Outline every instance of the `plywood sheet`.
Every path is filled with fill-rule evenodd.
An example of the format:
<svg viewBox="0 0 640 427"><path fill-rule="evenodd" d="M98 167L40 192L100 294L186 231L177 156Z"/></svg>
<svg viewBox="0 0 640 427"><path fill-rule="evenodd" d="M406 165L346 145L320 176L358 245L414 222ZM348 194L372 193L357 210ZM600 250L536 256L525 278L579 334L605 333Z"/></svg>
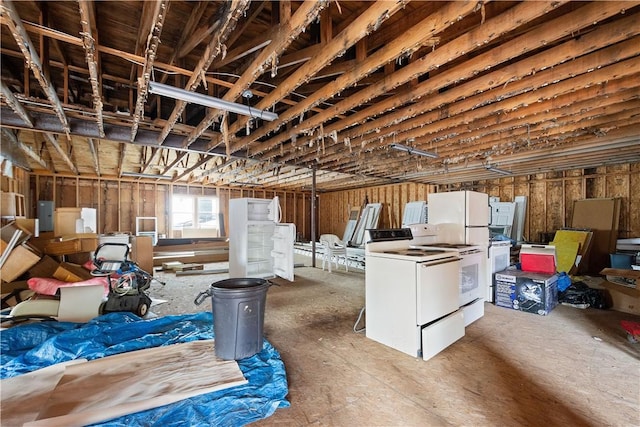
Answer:
<svg viewBox="0 0 640 427"><path fill-rule="evenodd" d="M235 361L223 361L215 357L213 340L197 341L124 353L66 367L61 378L48 372L41 377L33 375L29 378L22 376L10 379L19 390L22 377L32 385L37 381L41 390L51 390L51 381L59 380L48 396L44 396L37 416L33 418L33 408L24 414L25 418L22 422L30 426L80 426L104 421L131 413L150 409L202 394L242 384L247 382ZM3 394L2 409L3 421L6 411L16 417L21 410L21 402L3 398L6 392L8 397L13 396L3 380L1 384Z"/></svg>
<svg viewBox="0 0 640 427"><path fill-rule="evenodd" d="M574 206L571 227L576 228L588 229L593 231L592 249L588 258L588 272L597 273L604 268L609 266L609 254L615 253L618 234L618 229L621 203L621 199L617 198L601 198L597 199L590 199L578 200L574 202Z"/></svg>

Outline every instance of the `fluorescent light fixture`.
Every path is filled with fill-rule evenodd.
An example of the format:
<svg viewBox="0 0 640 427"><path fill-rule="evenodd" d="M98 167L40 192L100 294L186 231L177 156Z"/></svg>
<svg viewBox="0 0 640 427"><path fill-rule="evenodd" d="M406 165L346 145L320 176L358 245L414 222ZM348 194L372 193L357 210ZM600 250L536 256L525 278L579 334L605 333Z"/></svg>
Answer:
<svg viewBox="0 0 640 427"><path fill-rule="evenodd" d="M504 175L512 175L512 172L497 168L498 167L488 166L487 165L486 169L493 172Z"/></svg>
<svg viewBox="0 0 640 427"><path fill-rule="evenodd" d="M205 106L244 115L269 121L273 121L278 119L278 115L269 111L251 108L250 106L232 102L202 94L181 89L171 86L156 82L149 81L149 91L150 93Z"/></svg>
<svg viewBox="0 0 640 427"><path fill-rule="evenodd" d="M122 176L131 177L146 178L151 179L155 179L170 180L174 178L172 176L162 175L150 174L131 172L122 172L121 174Z"/></svg>
<svg viewBox="0 0 640 427"><path fill-rule="evenodd" d="M390 145L391 148L396 150L403 151L404 151L410 154L414 154L431 158L438 158L438 154L431 152L429 152L400 144L395 143Z"/></svg>

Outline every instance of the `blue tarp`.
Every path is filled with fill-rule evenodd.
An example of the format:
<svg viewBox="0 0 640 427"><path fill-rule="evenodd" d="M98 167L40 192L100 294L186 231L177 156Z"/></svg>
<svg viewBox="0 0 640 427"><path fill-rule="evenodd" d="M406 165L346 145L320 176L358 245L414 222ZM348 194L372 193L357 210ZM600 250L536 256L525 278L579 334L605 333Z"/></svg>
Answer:
<svg viewBox="0 0 640 427"><path fill-rule="evenodd" d="M0 378L12 377L58 363L81 358L91 360L124 352L185 342L213 338L213 316L211 312L162 317L148 320L143 320L131 312L108 313L85 323L57 322L46 322L18 325L0 332ZM279 354L266 339L263 350L254 356L237 361L239 366L248 382L247 384L198 396L154 409L118 418L102 424L106 426L218 426L241 426L270 416L278 408L289 407L289 402L285 399L288 389L284 365Z"/></svg>

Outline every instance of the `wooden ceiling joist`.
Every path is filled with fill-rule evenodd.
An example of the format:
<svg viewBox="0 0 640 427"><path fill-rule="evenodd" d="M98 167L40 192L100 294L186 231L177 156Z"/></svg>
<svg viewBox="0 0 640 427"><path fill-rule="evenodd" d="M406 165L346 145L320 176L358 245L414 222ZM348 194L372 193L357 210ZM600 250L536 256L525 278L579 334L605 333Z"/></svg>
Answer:
<svg viewBox="0 0 640 427"><path fill-rule="evenodd" d="M131 143L135 140L139 124L144 115L144 105L147 99L148 85L156 56L159 44L164 21L169 3L168 1L145 2L145 8L149 5L155 5L154 10L146 15L153 17L150 26L150 31L147 38L145 53L145 60L142 69L141 74L137 79L137 96L133 118L133 122L131 132Z"/></svg>
<svg viewBox="0 0 640 427"><path fill-rule="evenodd" d="M87 138L87 144L88 144L96 176L100 177L101 176L100 169L100 164L99 160L98 151L96 147L96 142L91 138Z"/></svg>
<svg viewBox="0 0 640 427"><path fill-rule="evenodd" d="M306 1L144 2L88 1L76 2L1 1L0 12L2 69L0 120L4 140L14 145L7 132L21 140L20 157L37 173L102 177L150 171L172 177L172 184L222 185L292 191L309 188L315 175L318 192L409 181L428 184L497 178L484 167L488 162L520 175L561 168L563 163L574 169L593 165L595 161L621 163L638 159L632 148L640 147L640 73L640 1L434 2L410 1ZM150 79L276 112L279 119L268 123L229 113L221 127L218 110L182 104L147 93ZM436 152L439 158L419 158L388 148L394 142ZM539 153L559 153L542 163ZM247 88L254 94L250 101L240 97Z"/></svg>
<svg viewBox="0 0 640 427"><path fill-rule="evenodd" d="M485 60L475 60L470 64L463 63L446 73L421 83L408 94L398 96L398 101L392 98L376 104L378 108L396 108L402 102L421 96L424 100L417 104L413 104L339 134L337 140L341 142L348 138L353 145L360 145L379 139L381 129L385 129L383 135L391 136L399 132L422 126L440 118L442 113L437 109L440 105L452 103L470 93L476 95L467 101L469 108L454 110L448 107L446 112L450 115L462 114L480 104L487 104L486 95L492 95L494 99L503 99L518 92L518 85L524 90L532 88L532 79L539 81L539 87L546 86L548 81L557 81L561 69L567 69L567 77L571 77L581 68L576 61L584 63L583 69L587 72L599 57L587 57L566 63L567 46L563 44L542 54L526 58L503 69L499 69L474 80L433 96L427 96L455 81L465 80L480 70L485 64L508 60L520 50L531 50L540 43L528 35L501 46L497 58L495 52L479 55ZM581 54L592 52L609 44L633 35L640 30L637 26L630 26L623 32L618 25L610 24L586 34L578 39L567 42L573 45L571 51ZM346 123L329 126L326 131L338 130L342 126L350 127L354 124L366 119L366 114L373 114L377 108L373 107L349 117ZM559 22L554 21L541 28L549 38L552 30L559 27ZM585 22L589 22L590 15L587 14ZM366 139L365 134L375 135ZM283 161L291 160L288 155Z"/></svg>
<svg viewBox="0 0 640 427"><path fill-rule="evenodd" d="M93 103L96 115L96 120L98 127L100 137L104 138L103 107L98 60L94 43L96 30L96 25L94 5L93 1L84 0L78 2L80 12L82 28L82 38L86 54L86 60L89 71L89 79L92 87Z"/></svg>
<svg viewBox="0 0 640 427"><path fill-rule="evenodd" d="M214 24L218 29L215 36L212 36L203 56L196 66L190 77L185 89L189 91L194 91L203 80L204 75L215 58L223 51L224 43L229 35L234 30L238 20L243 15L249 4L249 0L235 0L228 3L229 7L224 15ZM162 144L180 116L186 105L186 101L176 100L176 104L158 139L158 144Z"/></svg>
<svg viewBox="0 0 640 427"><path fill-rule="evenodd" d="M509 32L521 25L521 19L532 19L549 12L550 4L529 2L517 6L473 29L467 33L426 55L419 61L415 61L381 81L360 92L335 106L338 111L349 109L383 93L387 84L396 87L409 81L415 76L426 73L434 69L434 64L441 64L454 59L456 55L466 54L481 45L487 43L500 34ZM454 70L450 70L413 87L408 91L376 103L372 106L350 116L345 120L330 126L325 130L329 132L343 130L338 136L338 141L342 141L346 138L353 140L358 136L368 131L377 133L389 123L401 123L417 114L412 104L393 114L393 119L388 114L376 120L364 123L370 117L376 117L389 110L397 109L405 104L416 101L421 97L432 93L436 90L458 82L477 74L483 70L481 62L474 60L472 64L464 63L456 68L466 69L466 73L457 74ZM493 59L493 64L513 58L516 53L509 54L508 46L501 46L499 53L502 57ZM354 130L349 129L359 123L363 124ZM282 138L274 139L271 145ZM324 116L325 120L331 117ZM477 41L482 39L483 43ZM313 125L313 122L306 125Z"/></svg>
<svg viewBox="0 0 640 427"><path fill-rule="evenodd" d="M323 8L327 6L327 1L323 0L306 0L296 11L289 20L279 25L271 43L257 55L257 57L247 66L246 70L230 89L226 93L223 98L228 101L235 101L242 93L246 89L267 69L269 64L276 60L286 48L296 37L301 32L313 21ZM202 121L186 139L183 146L188 146L208 128L215 119L219 117L221 112L216 109L211 109Z"/></svg>
<svg viewBox="0 0 640 427"><path fill-rule="evenodd" d="M16 98L13 92L8 88L3 79L0 83L0 92L9 106L25 123L30 129L34 127L33 119L30 114L23 106L20 101Z"/></svg>
<svg viewBox="0 0 640 427"><path fill-rule="evenodd" d="M351 25L338 35L330 40L325 40L322 50L293 73L268 95L258 102L256 107L260 109L267 109L274 105L333 61L344 53L344 47L356 43L372 31L373 25L387 19L404 6L399 2L390 5L388 1L382 0L371 5L366 12L360 15ZM233 124L229 131L233 134L246 125L247 119L242 119ZM326 22L325 26L330 24Z"/></svg>
<svg viewBox="0 0 640 427"><path fill-rule="evenodd" d="M45 160L39 155L33 151L30 147L19 141L18 137L11 130L6 128L2 128L2 134L15 145L18 147L29 157L44 169L48 170L49 168Z"/></svg>
<svg viewBox="0 0 640 427"><path fill-rule="evenodd" d="M467 2L462 5L458 4L443 7L395 40L392 45L388 45L366 58L363 62L359 63L357 68L350 72L342 75L325 86L324 90L315 93L288 110L281 116L279 121L265 125L249 136L238 141L232 146L235 151L279 128L283 123L297 118L310 108L338 93L374 71L386 63L411 52L420 47L440 31L465 16L477 10L480 2Z"/></svg>
<svg viewBox="0 0 640 427"><path fill-rule="evenodd" d="M23 25L19 15L16 10L12 0L3 0L0 6L0 13L9 27L14 38L25 58L26 64L31 70L38 81L62 125L64 131L69 138L70 136L70 128L63 107L53 86L46 76L44 69L36 50Z"/></svg>
<svg viewBox="0 0 640 427"><path fill-rule="evenodd" d="M74 163L70 158L70 154L65 151L61 146L59 142L53 134L47 133L43 133L44 138L45 138L47 143L51 145L64 162L74 175L78 175L78 170Z"/></svg>

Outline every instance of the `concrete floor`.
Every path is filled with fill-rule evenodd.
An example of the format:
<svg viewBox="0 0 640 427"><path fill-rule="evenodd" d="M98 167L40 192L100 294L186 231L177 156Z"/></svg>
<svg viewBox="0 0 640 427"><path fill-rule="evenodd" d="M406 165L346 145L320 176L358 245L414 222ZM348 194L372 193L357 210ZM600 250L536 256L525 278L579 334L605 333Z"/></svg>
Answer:
<svg viewBox="0 0 640 427"><path fill-rule="evenodd" d="M436 426L445 425L486 426L640 426L640 344L629 344L619 322L624 319L640 321L640 317L612 311L559 306L547 316L524 313L485 304L485 316L468 327L464 337L429 361L414 358L366 338L365 334L353 331L365 298L364 270L345 272L343 266L333 273L310 267L311 259L303 257L299 260L308 266L297 268L295 282L276 279L267 294L264 330L265 336L281 354L286 369L291 407L277 410L271 417L254 424L261 426L285 425L290 426L320 425L335 426ZM192 304L195 296L215 281L227 278L227 274L179 276L170 273L155 273L166 285L154 284L150 291L151 297L169 300L151 309L159 315L211 310L210 300L199 307Z"/></svg>

